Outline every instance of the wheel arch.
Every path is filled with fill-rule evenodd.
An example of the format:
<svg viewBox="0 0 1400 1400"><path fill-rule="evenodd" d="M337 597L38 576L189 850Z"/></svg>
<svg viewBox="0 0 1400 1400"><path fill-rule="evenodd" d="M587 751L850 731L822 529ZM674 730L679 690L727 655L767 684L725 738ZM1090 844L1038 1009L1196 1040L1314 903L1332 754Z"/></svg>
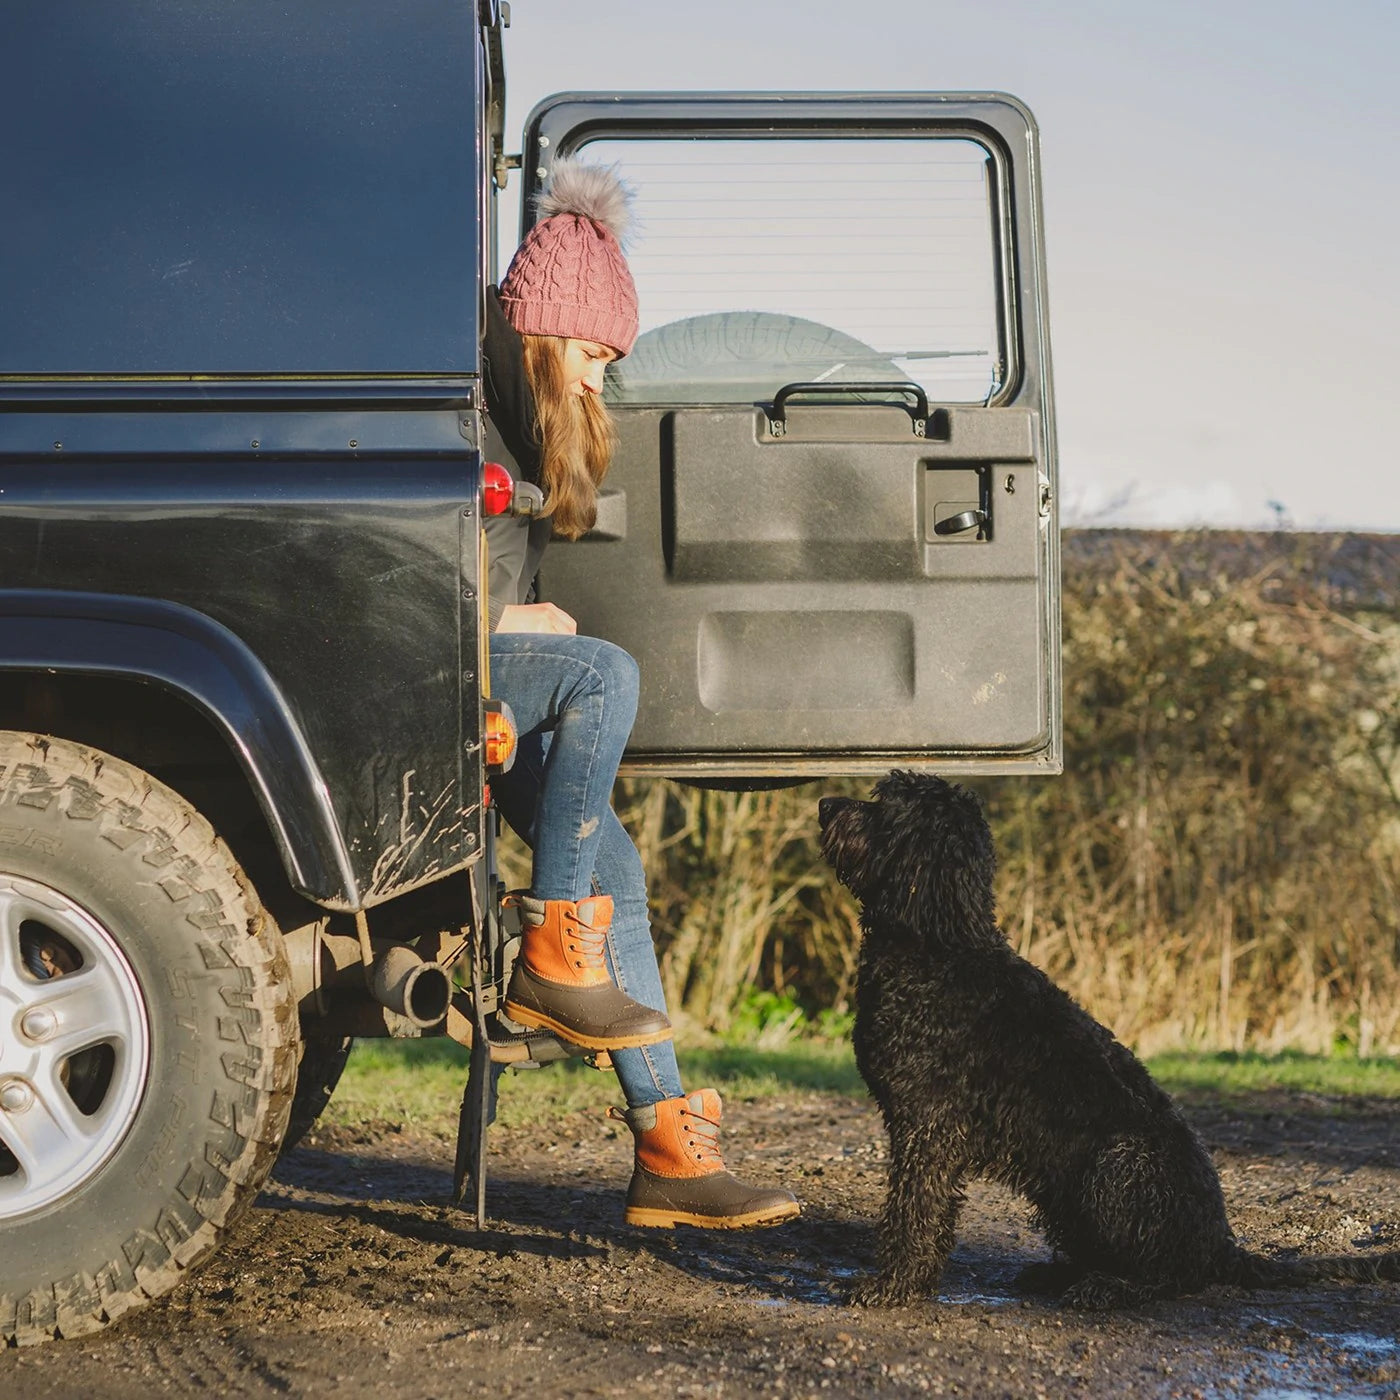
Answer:
<svg viewBox="0 0 1400 1400"><path fill-rule="evenodd" d="M322 905L352 909L360 906L360 894L325 780L296 717L278 686L253 652L229 629L204 613L166 600L55 590L0 590L0 672L102 687L139 685L154 688L195 714L218 737L258 805L293 890ZM140 738L119 756L143 766ZM59 732L58 737L85 739L84 735Z"/></svg>

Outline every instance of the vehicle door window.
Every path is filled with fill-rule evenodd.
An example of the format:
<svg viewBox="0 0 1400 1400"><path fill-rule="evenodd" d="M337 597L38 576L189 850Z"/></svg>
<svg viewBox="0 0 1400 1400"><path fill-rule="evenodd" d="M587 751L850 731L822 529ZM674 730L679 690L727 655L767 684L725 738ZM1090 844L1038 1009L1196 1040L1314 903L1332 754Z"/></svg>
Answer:
<svg viewBox="0 0 1400 1400"><path fill-rule="evenodd" d="M642 333L634 351L611 375L607 398L615 404L768 402L782 385L795 382L913 381L938 403L987 403L1006 381L995 211L997 168L989 149L972 138L922 136L881 139L810 139L596 140L581 147L589 160L616 165L636 193L637 230L627 254L640 294Z"/></svg>

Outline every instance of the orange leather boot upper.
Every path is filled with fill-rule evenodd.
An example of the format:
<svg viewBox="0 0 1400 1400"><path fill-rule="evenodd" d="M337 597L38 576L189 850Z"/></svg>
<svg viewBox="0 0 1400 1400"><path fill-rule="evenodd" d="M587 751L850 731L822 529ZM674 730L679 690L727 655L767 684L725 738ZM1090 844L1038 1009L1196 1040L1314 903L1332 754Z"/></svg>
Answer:
<svg viewBox="0 0 1400 1400"><path fill-rule="evenodd" d="M604 939L612 923L613 903L611 896L597 895L577 902L561 900L518 902L522 910L524 925L520 956L536 976L558 984L574 986L592 986L610 982L604 954ZM543 922L532 922L542 904Z"/></svg>
<svg viewBox="0 0 1400 1400"><path fill-rule="evenodd" d="M714 1089L706 1088L681 1097L661 1101L654 1105L656 1126L635 1132L635 1163L656 1175L673 1178L706 1176L725 1169L718 1145L719 1124L722 1110L720 1096Z"/></svg>
<svg viewBox="0 0 1400 1400"><path fill-rule="evenodd" d="M628 1190L625 1217L626 1223L647 1227L670 1228L682 1224L706 1228L735 1229L778 1224L799 1214L800 1208L794 1196L783 1188L757 1188L744 1184L725 1169L718 1146L722 1103L715 1089L702 1089L689 1094L624 1111L610 1109L610 1115L627 1123L634 1135L634 1170Z"/></svg>

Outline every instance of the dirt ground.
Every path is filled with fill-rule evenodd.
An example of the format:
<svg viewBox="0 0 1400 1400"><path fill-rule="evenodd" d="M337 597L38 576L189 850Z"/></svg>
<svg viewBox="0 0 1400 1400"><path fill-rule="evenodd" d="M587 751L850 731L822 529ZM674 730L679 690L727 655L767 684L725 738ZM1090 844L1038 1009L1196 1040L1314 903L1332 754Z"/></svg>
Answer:
<svg viewBox="0 0 1400 1400"><path fill-rule="evenodd" d="M630 1146L620 1125L580 1113L555 1131L494 1131L487 1231L448 1204L452 1144L384 1123L353 1130L320 1128L285 1160L229 1246L171 1296L92 1338L0 1353L0 1395L10 1400L168 1395L385 1397L542 1396L960 1395L987 1396L1400 1397L1400 1286L1316 1286L1305 1291L1248 1293L1224 1289L1115 1316L1079 1315L1012 1294L1015 1271L1045 1251L1019 1203L984 1184L971 1190L957 1252L936 1300L900 1310L853 1310L843 1292L872 1259L872 1223L883 1191L884 1139L872 1107L846 1097L806 1094L727 1105L725 1141L730 1162L753 1178L790 1184L805 1204L801 1221L776 1230L730 1235L632 1230L620 1223ZM1400 1109L1392 1102L1278 1094L1225 1103L1199 1096L1186 1105L1217 1160L1238 1233L1251 1248L1312 1253L1400 1248Z"/></svg>

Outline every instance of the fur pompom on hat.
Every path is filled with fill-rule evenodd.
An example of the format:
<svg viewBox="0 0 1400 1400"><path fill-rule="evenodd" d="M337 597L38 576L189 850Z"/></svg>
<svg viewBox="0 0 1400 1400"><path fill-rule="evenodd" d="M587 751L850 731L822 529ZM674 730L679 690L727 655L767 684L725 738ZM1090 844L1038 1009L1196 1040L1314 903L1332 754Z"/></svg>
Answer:
<svg viewBox="0 0 1400 1400"><path fill-rule="evenodd" d="M556 163L548 186L536 203L541 218L516 252L500 288L500 302L508 321L521 334L551 335L599 342L626 356L638 335L638 305L635 287L621 247L630 225L631 194L612 168L562 160Z"/></svg>

